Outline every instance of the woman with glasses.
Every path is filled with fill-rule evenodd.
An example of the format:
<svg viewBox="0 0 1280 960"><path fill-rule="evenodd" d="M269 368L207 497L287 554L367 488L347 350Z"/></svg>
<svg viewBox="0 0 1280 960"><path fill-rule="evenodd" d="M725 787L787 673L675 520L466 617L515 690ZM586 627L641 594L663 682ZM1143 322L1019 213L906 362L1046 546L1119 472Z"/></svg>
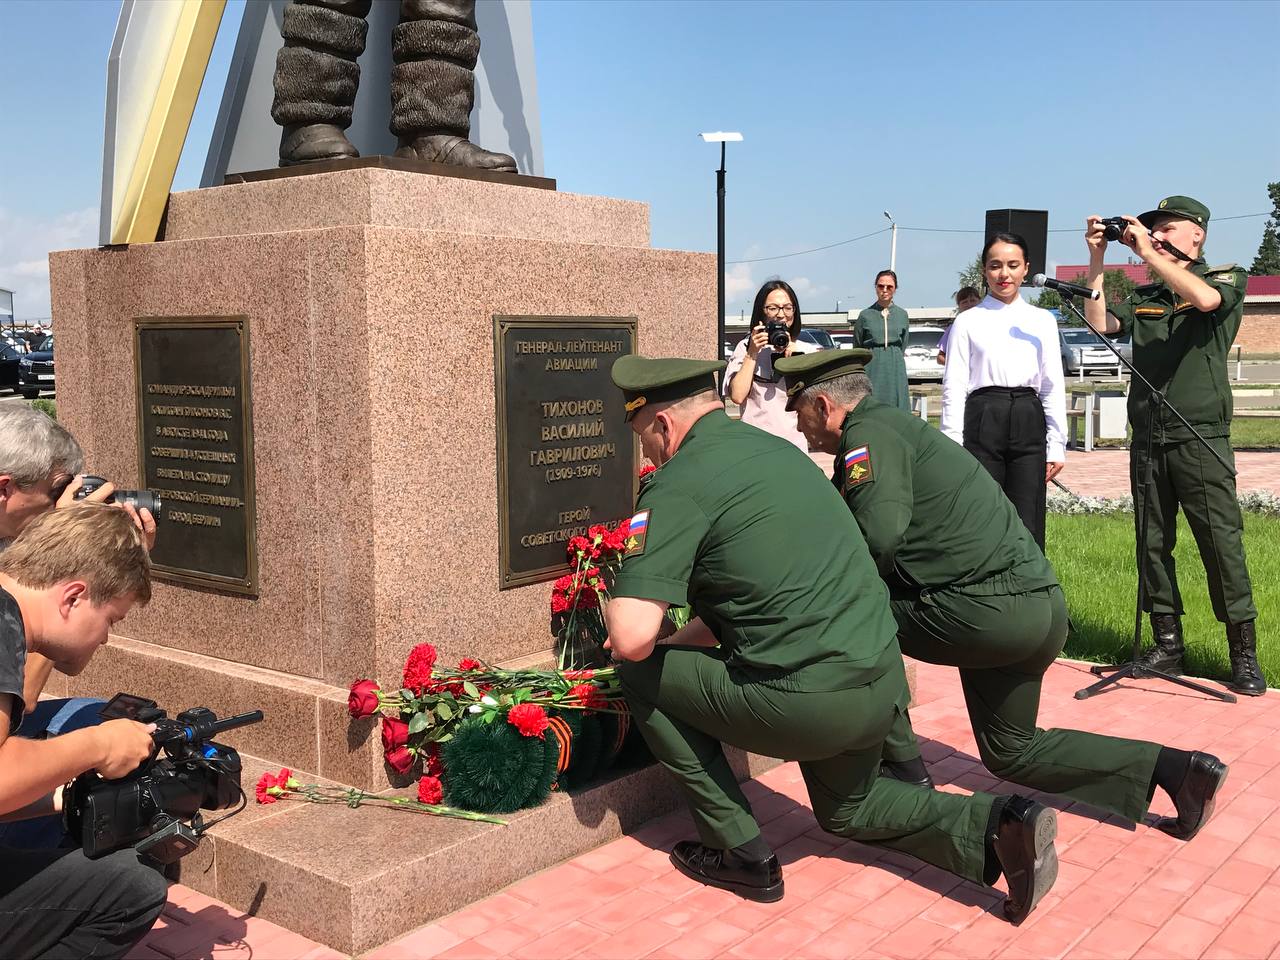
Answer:
<svg viewBox="0 0 1280 960"><path fill-rule="evenodd" d="M795 413L786 411L786 384L773 368L773 357L812 352L817 348L797 339L802 329L801 313L795 293L785 281L774 279L766 282L757 293L753 306L749 335L737 345L728 363L724 380L726 396L740 407L741 420L788 440L805 452L809 445L797 426ZM770 345L769 325L783 324L787 335L787 345L781 351Z"/></svg>
<svg viewBox="0 0 1280 960"><path fill-rule="evenodd" d="M908 340L909 322L907 312L893 302L897 287L897 276L893 270L883 270L875 277L876 303L860 312L852 328L855 346L870 349L873 355L865 370L872 384L872 394L878 402L910 412L910 404L904 351Z"/></svg>

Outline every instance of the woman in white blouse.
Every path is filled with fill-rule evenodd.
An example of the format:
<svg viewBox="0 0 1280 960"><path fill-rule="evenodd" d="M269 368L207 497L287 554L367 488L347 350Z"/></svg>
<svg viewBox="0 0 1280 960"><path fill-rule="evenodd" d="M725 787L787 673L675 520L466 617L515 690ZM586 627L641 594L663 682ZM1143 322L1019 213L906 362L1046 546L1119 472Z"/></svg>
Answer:
<svg viewBox="0 0 1280 960"><path fill-rule="evenodd" d="M1028 272L1026 242L1015 234L1000 233L989 239L982 256L988 295L976 306L960 314L952 326L943 383L942 431L972 453L1000 484L1038 544L1044 549L1046 486L1065 464L1065 399L1058 330L1053 314L1025 303L1018 292Z"/></svg>
<svg viewBox="0 0 1280 960"><path fill-rule="evenodd" d="M739 407L741 420L787 440L807 453L809 445L797 426L796 413L787 411L786 384L773 368L773 357L809 352L816 348L798 339L802 326L799 304L793 289L784 281L775 278L764 283L755 297L749 334L736 347L728 363L724 378L724 394ZM785 324L789 339L784 349L779 351L770 346L766 328L769 322Z"/></svg>

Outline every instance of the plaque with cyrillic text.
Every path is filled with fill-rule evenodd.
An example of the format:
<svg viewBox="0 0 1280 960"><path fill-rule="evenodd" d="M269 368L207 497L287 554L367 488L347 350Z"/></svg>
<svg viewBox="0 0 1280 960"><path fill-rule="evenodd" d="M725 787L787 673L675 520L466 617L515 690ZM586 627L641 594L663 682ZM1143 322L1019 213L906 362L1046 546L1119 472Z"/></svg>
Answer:
<svg viewBox="0 0 1280 960"><path fill-rule="evenodd" d="M553 579L569 571L566 552L569 540L597 524L613 525L633 514L636 491L636 439L624 417L624 397L611 381L610 370L616 358L636 351L636 318L494 317L498 478L500 535L499 584L502 589Z"/></svg>
<svg viewBox="0 0 1280 960"><path fill-rule="evenodd" d="M243 594L258 593L248 327L245 317L177 318L136 318L135 344L140 473L143 485L161 498L162 505L152 557L154 572L161 579Z"/></svg>

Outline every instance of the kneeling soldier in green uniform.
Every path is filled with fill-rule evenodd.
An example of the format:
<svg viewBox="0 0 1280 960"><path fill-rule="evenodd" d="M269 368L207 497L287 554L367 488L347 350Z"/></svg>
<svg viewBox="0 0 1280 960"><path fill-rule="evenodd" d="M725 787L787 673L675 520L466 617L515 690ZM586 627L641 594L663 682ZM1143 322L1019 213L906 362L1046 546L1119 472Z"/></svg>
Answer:
<svg viewBox="0 0 1280 960"><path fill-rule="evenodd" d="M940 793L877 775L884 739L909 697L887 596L858 528L839 497L806 455L789 442L727 418L714 381L724 362L675 359L653 360L630 354L613 363L612 378L624 393L628 418L646 456L659 467L641 491L629 543L605 613L611 647L633 717L656 758L678 779L691 808L700 839L677 843L671 855L676 868L693 879L765 903L783 897L782 872L723 753L722 743L800 763L816 818L830 833L906 852L975 882L1009 881L1005 915L1015 924L1025 917L1057 877L1055 812L1026 798ZM692 604L695 619L669 638L658 640L669 604Z"/></svg>
<svg viewBox="0 0 1280 960"><path fill-rule="evenodd" d="M1241 325L1247 276L1235 263L1209 267L1201 255L1211 212L1202 204L1188 197L1172 196L1139 217L1124 217L1130 224L1121 238L1160 280L1137 288L1123 303L1108 306L1103 299L1085 302L1086 319L1098 332L1132 334L1132 363L1228 464L1235 465L1229 434L1234 405L1227 377L1227 356ZM1128 410L1131 427L1130 476L1135 505L1142 502L1149 440L1154 478L1147 493L1145 555L1136 558L1144 572L1144 608L1149 614L1156 645L1140 659L1149 668L1172 674L1181 673L1184 645L1180 620L1183 609L1173 558L1179 505L1183 510L1204 564L1214 616L1226 627L1232 678L1228 686L1237 693L1258 697L1267 691L1256 656L1255 608L1242 540L1243 524L1234 477L1167 408L1153 405L1150 391L1136 378L1130 386ZM1100 217L1090 216L1085 239L1090 252L1089 282L1100 291L1107 240ZM1135 524L1144 522L1135 510Z"/></svg>
<svg viewBox="0 0 1280 960"><path fill-rule="evenodd" d="M995 777L1042 791L1074 797L1138 822L1145 815L1156 785L1166 790L1175 802L1177 816L1156 821L1161 831L1189 840L1207 820L1228 768L1214 756L1080 731L1036 727L1043 675L1061 651L1067 635L1067 605L1052 568L998 485L971 454L915 415L876 402L865 372L866 350L823 352L777 361L788 385L788 404L813 450L836 454L833 479L861 529L871 555L888 586L901 650L917 660L960 667L962 686L981 759ZM884 752L891 762L923 768L905 710L899 716Z"/></svg>

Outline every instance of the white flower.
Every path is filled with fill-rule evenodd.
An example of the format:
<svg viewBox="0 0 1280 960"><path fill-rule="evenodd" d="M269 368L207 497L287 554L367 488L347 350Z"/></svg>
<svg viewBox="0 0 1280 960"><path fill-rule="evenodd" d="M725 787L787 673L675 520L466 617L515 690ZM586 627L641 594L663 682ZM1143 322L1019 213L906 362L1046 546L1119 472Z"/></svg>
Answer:
<svg viewBox="0 0 1280 960"><path fill-rule="evenodd" d="M498 706L498 702L492 697L488 695L484 695L481 699L481 703L487 706L494 707ZM472 708L478 711L478 704Z"/></svg>
<svg viewBox="0 0 1280 960"><path fill-rule="evenodd" d="M483 708L480 704L473 704L468 707L468 711L473 714L476 714L482 712Z"/></svg>

